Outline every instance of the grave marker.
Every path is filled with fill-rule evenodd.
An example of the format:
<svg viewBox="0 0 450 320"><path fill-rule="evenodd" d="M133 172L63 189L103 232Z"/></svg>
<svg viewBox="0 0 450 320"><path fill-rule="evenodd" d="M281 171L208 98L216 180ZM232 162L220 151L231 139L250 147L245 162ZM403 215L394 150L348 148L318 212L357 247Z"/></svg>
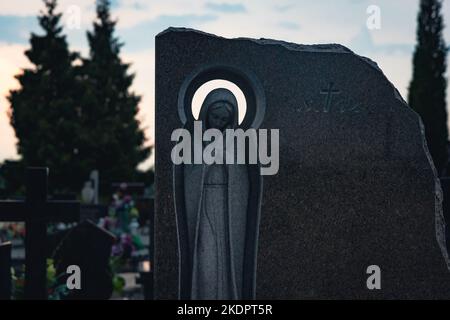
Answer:
<svg viewBox="0 0 450 320"><path fill-rule="evenodd" d="M247 113L241 125L246 128L279 129L280 167L278 174L264 177L261 210L257 226L258 238L254 276L254 295L246 298L269 299L425 299L450 298L450 264L445 246L444 225L442 214L442 192L426 144L421 120L406 104L375 63L339 45L302 45L266 39L226 39L191 29L170 28L156 36L156 174L155 253L154 270L156 299L175 299L180 297L180 287L190 286L180 275L180 268L185 271L188 252L179 249L187 243L176 220L174 175L171 157L173 131L193 119L191 108L192 98L198 88L209 80L220 79L233 82L241 88L247 101ZM367 287L368 267L379 266L382 289L377 289L376 274L373 291Z"/></svg>
<svg viewBox="0 0 450 320"><path fill-rule="evenodd" d="M25 269L25 299L47 299L47 275L46 248L47 222L73 222L79 220L79 202L75 201L47 201L48 172L48 168L28 168L26 176L26 201L0 201L0 221L19 222L25 221L26 225L25 254L26 254Z"/></svg>
<svg viewBox="0 0 450 320"><path fill-rule="evenodd" d="M105 300L110 298L113 290L112 276L110 266L110 261L111 249L117 238L111 233L88 220L85 220L67 232L67 234L58 247L53 258L54 258L57 274L65 274L68 267L72 265L78 266L81 270L81 290L71 290L65 299L74 300L84 299L89 299ZM68 275L65 275L59 280L62 285L66 282Z"/></svg>

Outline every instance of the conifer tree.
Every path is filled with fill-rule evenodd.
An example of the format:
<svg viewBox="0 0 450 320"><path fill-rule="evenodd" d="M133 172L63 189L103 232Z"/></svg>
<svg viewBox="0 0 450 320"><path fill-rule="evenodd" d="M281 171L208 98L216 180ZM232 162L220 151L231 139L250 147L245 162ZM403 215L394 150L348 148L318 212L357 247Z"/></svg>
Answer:
<svg viewBox="0 0 450 320"><path fill-rule="evenodd" d="M18 140L18 150L23 166L48 166L51 170L51 186L61 193L77 188L81 183L80 179L83 164L80 160L78 135L80 119L80 107L74 97L76 89L74 71L72 64L78 56L70 52L65 37L62 33L61 21L61 14L56 12L57 0L44 0L45 8L38 18L39 24L43 31L42 35L32 33L30 41L31 47L24 53L33 65L16 76L20 84L20 89L10 91L8 98L10 102L10 120Z"/></svg>
<svg viewBox="0 0 450 320"><path fill-rule="evenodd" d="M421 117L424 123L428 147L437 169L439 175L443 175L447 165L448 158L447 147L448 135L446 101L446 89L447 83L445 78L447 49L443 37L443 20L441 11L442 3L440 0L421 0L418 18L417 38L418 42L415 51L413 61L413 78L410 84L409 93L409 104Z"/></svg>
<svg viewBox="0 0 450 320"><path fill-rule="evenodd" d="M143 131L137 118L138 108L140 97L134 94L130 89L135 75L129 73L129 64L123 62L120 57L120 52L122 45L114 34L116 23L111 17L110 10L110 2L106 0L97 0L97 19L94 23L92 31L87 33L90 50L89 58L83 60L83 65L79 68L80 79L82 79L85 87L82 101L83 127L84 133L83 152L90 154L90 164L93 169L98 169L105 184L115 181L131 180L136 177L138 164L145 160L149 155L150 149L144 146L145 138Z"/></svg>

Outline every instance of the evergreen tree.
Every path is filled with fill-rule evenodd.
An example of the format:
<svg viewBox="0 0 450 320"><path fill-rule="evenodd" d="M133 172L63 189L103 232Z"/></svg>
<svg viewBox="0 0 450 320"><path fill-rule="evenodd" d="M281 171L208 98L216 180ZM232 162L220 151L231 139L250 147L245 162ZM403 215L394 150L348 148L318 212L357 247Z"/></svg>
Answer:
<svg viewBox="0 0 450 320"><path fill-rule="evenodd" d="M97 19L94 23L93 31L87 33L90 50L89 58L83 60L83 64L79 69L79 77L84 85L84 92L82 100L83 136L82 152L90 155L90 166L94 169L99 169L103 183L107 186L114 181L132 180L136 177L138 164L145 160L149 155L150 149L144 146L145 136L136 117L138 112L139 97L129 90L135 76L127 71L130 65L123 62L119 56L122 45L114 34L116 22L110 16L110 2L106 0L98 0L97 5Z"/></svg>
<svg viewBox="0 0 450 320"><path fill-rule="evenodd" d="M409 104L421 117L424 123L428 147L437 169L440 176L444 173L448 159L447 146L448 134L446 104L446 87L447 85L445 77L446 65L446 55L447 51L443 37L443 20L441 12L442 2L439 0L421 0L420 5L420 10L418 16L418 24L417 35L418 43L415 50L413 61L413 78L410 84L409 93Z"/></svg>
<svg viewBox="0 0 450 320"><path fill-rule="evenodd" d="M25 70L16 77L20 84L20 89L10 91L8 98L11 104L10 115L10 120L18 139L18 153L22 156L22 166L48 166L51 171L51 186L60 192L64 192L77 189L81 183L82 162L79 158L79 147L77 139L79 128L79 107L74 98L74 93L76 89L74 71L72 64L77 56L69 52L68 46L60 24L61 14L56 12L57 0L44 0L45 8L38 18L40 26L44 30L43 35L32 34L30 40L31 48L25 52L33 67Z"/></svg>

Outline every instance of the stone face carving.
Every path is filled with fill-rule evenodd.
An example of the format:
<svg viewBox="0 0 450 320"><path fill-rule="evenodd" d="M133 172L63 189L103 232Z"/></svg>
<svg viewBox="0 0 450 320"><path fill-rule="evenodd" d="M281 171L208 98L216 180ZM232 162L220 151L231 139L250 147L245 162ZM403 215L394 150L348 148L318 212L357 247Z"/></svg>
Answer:
<svg viewBox="0 0 450 320"><path fill-rule="evenodd" d="M180 273L181 297L191 299L239 299L252 297L252 285L243 283L254 278L253 267L249 268L254 260L250 254L246 257L246 247L256 247L256 225L248 230L247 223L251 214L254 218L257 214L255 203L249 206L250 200L259 201L250 197L250 171L248 165L226 164L183 164L174 167L175 194L179 241L182 261ZM217 129L223 132L226 129L234 129L238 127L238 111L236 98L228 89L216 89L209 93L203 103L198 120L202 122L203 129ZM189 123L186 128L192 127Z"/></svg>

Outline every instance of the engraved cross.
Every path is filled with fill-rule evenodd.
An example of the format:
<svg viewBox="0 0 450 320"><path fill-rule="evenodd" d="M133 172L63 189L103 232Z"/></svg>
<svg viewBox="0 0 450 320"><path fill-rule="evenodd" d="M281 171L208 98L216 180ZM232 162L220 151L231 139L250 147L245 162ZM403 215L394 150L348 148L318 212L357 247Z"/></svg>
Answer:
<svg viewBox="0 0 450 320"><path fill-rule="evenodd" d="M333 95L337 95L341 93L341 91L339 90L333 89L334 85L334 83L332 82L330 82L327 89L323 89L320 93L322 95L326 95L326 100L323 112L329 112L332 104Z"/></svg>

